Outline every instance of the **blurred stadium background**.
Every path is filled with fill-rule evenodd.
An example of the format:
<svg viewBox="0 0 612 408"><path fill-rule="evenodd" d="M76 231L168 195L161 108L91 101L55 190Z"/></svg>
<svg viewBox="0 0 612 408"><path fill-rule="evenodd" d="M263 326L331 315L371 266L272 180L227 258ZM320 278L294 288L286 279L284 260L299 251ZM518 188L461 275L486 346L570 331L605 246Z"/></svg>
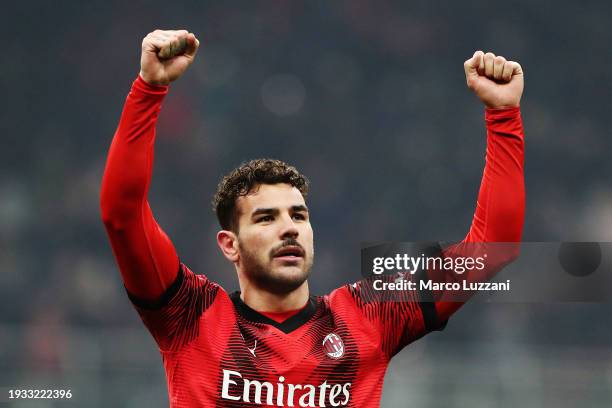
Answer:
<svg viewBox="0 0 612 408"><path fill-rule="evenodd" d="M485 137L482 106L465 86L462 63L477 49L490 50L520 62L527 74L522 109L526 131L527 211L525 241L612 240L612 209L610 115L612 4L608 1L555 2L522 0L501 2L285 1L184 2L138 1L53 2L35 1L3 3L3 59L0 78L4 95L0 117L3 129L0 153L0 384L5 399L7 388L71 388L73 401L20 402L10 406L167 407L165 379L157 349L126 298L99 216L99 187L105 158L126 94L138 71L141 38L154 28L188 28L199 36L203 48L190 72L172 87L160 119L151 202L158 219L174 241L184 262L233 291L237 286L232 267L223 260L213 240L217 227L209 202L220 176L242 161L256 157L276 157L295 164L313 181L310 199L317 254L312 281L313 292L322 294L359 277L359 242L387 240L454 240L463 238L472 216L483 164ZM383 398L383 407L608 407L612 405L612 330L609 304L557 304L489 305L468 304L442 333L436 333L406 348L390 365Z"/></svg>

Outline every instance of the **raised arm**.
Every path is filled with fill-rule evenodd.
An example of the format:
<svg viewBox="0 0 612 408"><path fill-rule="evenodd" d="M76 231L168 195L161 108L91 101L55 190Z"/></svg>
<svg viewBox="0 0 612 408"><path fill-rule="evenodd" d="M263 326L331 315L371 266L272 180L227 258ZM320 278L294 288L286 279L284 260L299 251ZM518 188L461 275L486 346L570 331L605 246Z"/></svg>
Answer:
<svg viewBox="0 0 612 408"><path fill-rule="evenodd" d="M445 250L444 257L477 256L489 251L489 264L480 276L462 276L461 279L471 279L482 281L491 277L506 264L518 256L524 221L525 196L523 164L524 160L524 133L519 107L524 85L522 68L518 63L490 53L485 54L478 50L473 56L464 63L467 85L481 100L485 105L485 116L487 136L486 161L473 220L467 236L462 242ZM464 303L458 302L437 301L436 310L441 321L445 320ZM452 272L441 279L445 280L455 277ZM511 243L500 245L487 245L483 243ZM444 294L437 293L437 298L444 300Z"/></svg>
<svg viewBox="0 0 612 408"><path fill-rule="evenodd" d="M101 188L101 208L102 218L126 287L130 294L143 300L157 300L177 278L179 261L173 244L154 219L147 197L153 166L155 127L161 104L168 91L168 84L181 76L192 62L200 44L194 35L184 30L172 31L156 30L145 37L142 43L141 70L133 85L125 103L121 118L109 151Z"/></svg>
<svg viewBox="0 0 612 408"><path fill-rule="evenodd" d="M475 212L471 227L464 241L468 243L479 242L520 242L524 220L525 195L524 180L524 134L519 105L524 86L523 71L518 63L490 53L485 54L481 51L477 51L472 58L464 63L467 84L486 106L485 117L487 132L487 141L486 160Z"/></svg>

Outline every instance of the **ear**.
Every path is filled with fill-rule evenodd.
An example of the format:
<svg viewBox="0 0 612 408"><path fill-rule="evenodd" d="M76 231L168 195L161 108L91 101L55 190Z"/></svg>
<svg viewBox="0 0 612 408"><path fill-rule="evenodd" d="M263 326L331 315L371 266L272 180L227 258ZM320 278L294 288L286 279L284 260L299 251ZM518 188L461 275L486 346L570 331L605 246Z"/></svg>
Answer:
<svg viewBox="0 0 612 408"><path fill-rule="evenodd" d="M222 230L217 233L217 242L223 254L230 262L235 263L239 260L238 241L236 234L234 232L227 230Z"/></svg>

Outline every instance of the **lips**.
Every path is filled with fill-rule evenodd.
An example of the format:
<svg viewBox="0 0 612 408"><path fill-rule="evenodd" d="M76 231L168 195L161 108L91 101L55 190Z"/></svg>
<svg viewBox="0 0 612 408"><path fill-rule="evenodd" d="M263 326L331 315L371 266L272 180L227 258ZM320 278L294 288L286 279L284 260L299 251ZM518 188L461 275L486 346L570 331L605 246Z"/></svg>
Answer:
<svg viewBox="0 0 612 408"><path fill-rule="evenodd" d="M295 257L303 258L305 254L303 249L301 247L297 246L284 246L275 253L274 258L297 258Z"/></svg>

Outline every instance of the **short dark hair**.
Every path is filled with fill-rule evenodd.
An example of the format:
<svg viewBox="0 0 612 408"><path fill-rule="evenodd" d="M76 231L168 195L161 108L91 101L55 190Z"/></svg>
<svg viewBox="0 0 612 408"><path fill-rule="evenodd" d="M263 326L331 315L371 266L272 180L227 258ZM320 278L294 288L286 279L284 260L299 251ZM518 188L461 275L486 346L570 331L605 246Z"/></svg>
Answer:
<svg viewBox="0 0 612 408"><path fill-rule="evenodd" d="M308 193L309 183L308 179L295 168L282 161L274 159L256 159L243 163L221 179L213 199L212 204L220 225L223 229L238 232L236 202L239 197L248 195L262 184L271 184L286 183L298 189L305 199Z"/></svg>

